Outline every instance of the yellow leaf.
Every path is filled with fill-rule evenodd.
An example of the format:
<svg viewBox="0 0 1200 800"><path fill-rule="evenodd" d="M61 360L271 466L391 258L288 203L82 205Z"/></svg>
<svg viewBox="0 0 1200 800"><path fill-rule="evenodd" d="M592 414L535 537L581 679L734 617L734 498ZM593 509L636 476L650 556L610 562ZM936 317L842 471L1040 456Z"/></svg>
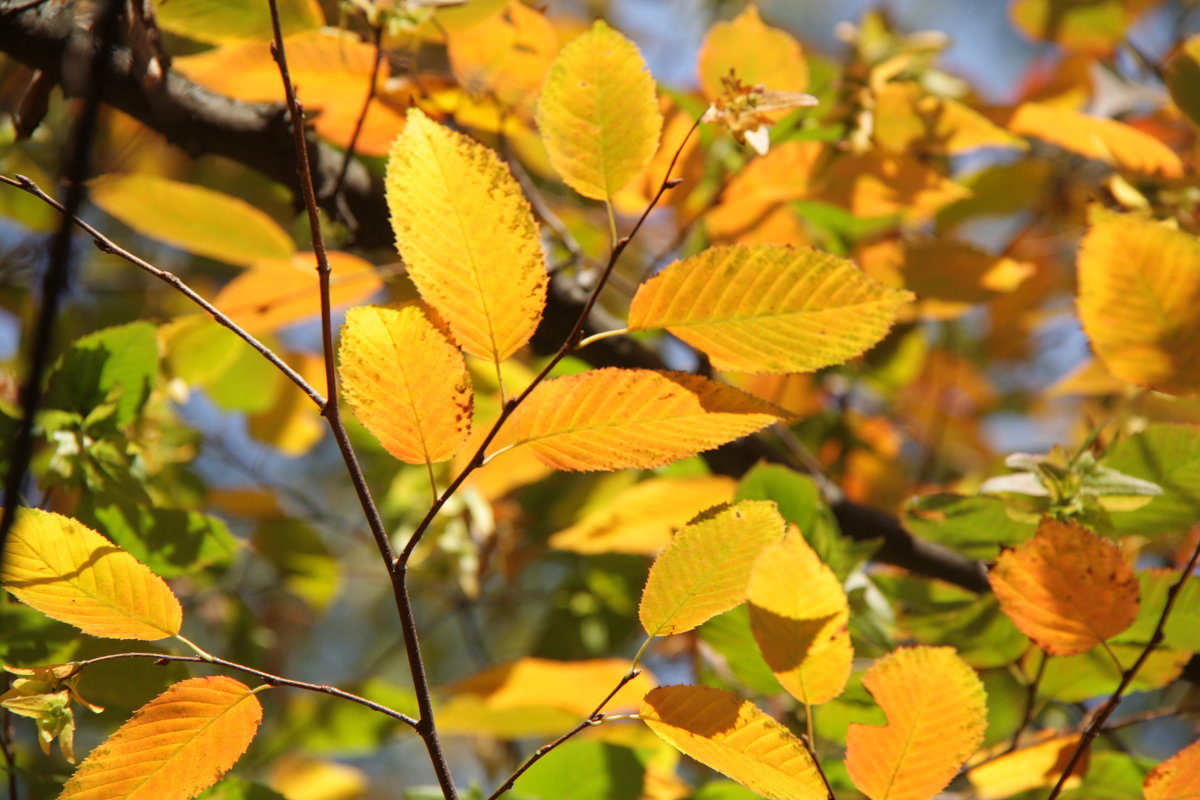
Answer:
<svg viewBox="0 0 1200 800"><path fill-rule="evenodd" d="M1144 783L1145 800L1184 800L1200 796L1200 741L1196 741L1181 750L1151 771L1147 776Z"/></svg>
<svg viewBox="0 0 1200 800"><path fill-rule="evenodd" d="M607 368L547 381L539 385L511 417L517 444L528 444L542 461L557 469L581 471L656 467L716 447L760 429L787 415L783 411L733 388L698 376L676 372Z"/></svg>
<svg viewBox="0 0 1200 800"><path fill-rule="evenodd" d="M879 284L846 259L814 250L768 245L714 247L671 265L642 285L631 302L628 329L663 328L706 353L718 369L748 372L801 372L844 362L879 342L894 322L897 311L912 299L910 294Z"/></svg>
<svg viewBox="0 0 1200 800"><path fill-rule="evenodd" d="M121 798L125 800L187 800L217 781L242 756L255 734L262 718L262 707L252 691L233 678L215 676L182 680L136 711L133 717L90 753L69 780L58 800L91 800L95 798Z"/></svg>
<svg viewBox="0 0 1200 800"><path fill-rule="evenodd" d="M967 776L980 800L1002 800L1037 788L1053 786L1060 778L1080 739L1079 734L1054 737L1006 754L1008 743L1004 743L995 757L976 767L969 769ZM1087 772L1088 761L1086 753L1075 765L1065 786L1068 790L1074 787Z"/></svg>
<svg viewBox="0 0 1200 800"><path fill-rule="evenodd" d="M1154 136L1115 120L1090 116L1070 108L1034 102L1027 102L1018 107L1008 123L1009 129L1017 134L1042 139L1084 157L1101 160L1119 167L1143 173L1158 174L1170 178L1183 177L1183 165L1177 154Z"/></svg>
<svg viewBox="0 0 1200 800"><path fill-rule="evenodd" d="M847 627L849 616L848 600L841 583L829 567L822 562L794 525L785 538L764 548L753 564L747 591L751 629L764 659L783 687L806 706L824 703L840 695L851 673L853 652Z"/></svg>
<svg viewBox="0 0 1200 800"><path fill-rule="evenodd" d="M234 278L218 293L213 303L247 331L255 335L275 330L285 325L320 315L321 307L315 255L310 252L296 254L287 260L265 260L254 263L250 269ZM330 297L332 308L361 302L382 288L383 283L372 264L349 253L335 251L327 254L331 270Z"/></svg>
<svg viewBox="0 0 1200 800"><path fill-rule="evenodd" d="M649 636L663 636L691 630L709 619L739 605L745 600L751 568L758 553L782 537L786 524L774 503L763 501L744 501L706 514L685 527L674 537L651 567L639 606L639 618Z"/></svg>
<svg viewBox="0 0 1200 800"><path fill-rule="evenodd" d="M273 446L285 455L295 458L307 454L321 438L325 430L325 424L319 410L308 396L289 383L280 393L272 409L247 417L249 433L257 440ZM294 353L285 355L285 359L312 387L325 387L325 367L323 357L311 354Z"/></svg>
<svg viewBox="0 0 1200 800"><path fill-rule="evenodd" d="M1117 378L1172 394L1200 393L1200 319L1195 310L1200 307L1200 240L1190 234L1140 216L1115 214L1097 209L1091 213L1091 227L1082 242L1078 260L1078 310L1084 328L1099 359Z"/></svg>
<svg viewBox="0 0 1200 800"><path fill-rule="evenodd" d="M207 188L152 175L137 174L101 176L90 183L90 197L97 206L139 233L189 252L246 267L261 258L288 259L295 249L292 239L270 216L241 199Z"/></svg>
<svg viewBox="0 0 1200 800"><path fill-rule="evenodd" d="M963 103L929 94L914 81L892 81L876 87L873 92L875 102L873 137L876 144L889 154L902 155L911 149L923 154L957 155L981 147L1005 147L1028 149L1027 143Z"/></svg>
<svg viewBox="0 0 1200 800"><path fill-rule="evenodd" d="M49 616L97 637L153 641L179 634L183 609L166 583L138 561L104 537L71 518L36 509L22 509L8 539L0 566L0 583L19 600Z"/></svg>
<svg viewBox="0 0 1200 800"><path fill-rule="evenodd" d="M1069 0L1016 0L1009 7L1010 16L1015 26L1033 38L1056 42L1066 49L1098 55L1109 54L1125 37L1125 31L1144 7L1154 4L1158 0L1090 0L1080 3Z"/></svg>
<svg viewBox="0 0 1200 800"><path fill-rule="evenodd" d="M809 180L816 168L824 149L822 143L806 141L793 141L784 143L771 149L766 156L753 159L731 179L718 204L703 217L706 231L713 242L742 242L767 220L773 212L782 210L795 216L787 204L791 201L805 198L809 192Z"/></svg>
<svg viewBox="0 0 1200 800"><path fill-rule="evenodd" d="M721 475L688 478L652 478L630 487L572 526L552 535L547 542L553 548L582 554L625 553L653 556L667 546L676 532L703 510L733 500L736 482Z"/></svg>
<svg viewBox="0 0 1200 800"><path fill-rule="evenodd" d="M771 800L826 800L828 795L817 767L801 740L750 702L730 692L708 687L679 685L659 687L646 694L639 716L657 735L694 759L741 783L753 791Z"/></svg>
<svg viewBox="0 0 1200 800"><path fill-rule="evenodd" d="M862 155L839 155L824 173L822 199L849 209L855 216L866 218L899 214L909 223L916 224L929 220L942 206L971 196L972 192L939 172L932 166L919 159L889 157L874 152Z"/></svg>
<svg viewBox="0 0 1200 800"><path fill-rule="evenodd" d="M579 661L557 661L528 657L491 669L448 687L446 693L453 696L468 695L480 698L487 709L512 712L519 709L538 708L554 708L568 711L585 718L633 667L632 662L622 659L599 659ZM651 676L644 672L629 682L606 706L607 711L629 710L637 706L638 700L651 686Z"/></svg>
<svg viewBox="0 0 1200 800"><path fill-rule="evenodd" d="M717 23L709 31L699 52L698 70L701 89L708 100L714 100L723 92L722 78L728 76L732 68L738 79L747 86L761 85L767 89L777 91L803 92L808 86L808 68L799 44L788 32L763 24L755 5L749 4L743 12L731 21Z"/></svg>
<svg viewBox="0 0 1200 800"><path fill-rule="evenodd" d="M1139 585L1136 576L1116 545L1076 523L1065 523L1047 519L1040 524L1035 536L1015 549L1002 552L989 575L990 582L1003 610L1023 633L1052 655L1067 656L1082 653L1123 631L1133 623L1139 611Z"/></svg>
<svg viewBox="0 0 1200 800"><path fill-rule="evenodd" d="M888 724L882 727L853 723L847 737L846 767L854 784L872 800L928 800L943 789L980 745L987 724L985 691L979 677L950 647L917 647L897 649L871 667L863 677L863 683L887 716Z"/></svg>
<svg viewBox="0 0 1200 800"><path fill-rule="evenodd" d="M387 197L399 250L421 295L449 324L459 344L470 354L499 362L527 343L541 318L545 302L547 280L537 228L529 206L509 170L492 150L427 118L420 110L411 110L406 130L396 141L388 160Z"/></svg>
<svg viewBox="0 0 1200 800"><path fill-rule="evenodd" d="M473 396L462 353L430 322L421 306L411 305L399 309L371 306L349 310L339 344L339 370L347 399L363 425L377 437L389 453L408 464L434 463L451 459L469 437L473 408Z"/></svg>
<svg viewBox="0 0 1200 800"><path fill-rule="evenodd" d="M368 776L361 770L346 764L330 761L316 760L286 755L272 762L270 769L270 787L289 800L354 800L367 794L369 783Z"/></svg>
<svg viewBox="0 0 1200 800"><path fill-rule="evenodd" d="M598 19L593 27L564 46L554 61L541 92L536 117L554 167L568 185L585 197L598 200L610 200L646 167L656 152L663 121L656 98L655 84L635 44Z"/></svg>
<svg viewBox="0 0 1200 800"><path fill-rule="evenodd" d="M558 37L554 27L544 14L513 0L503 11L462 30L451 32L448 38L448 54L453 71L465 89L475 93L491 93L506 107L521 107L531 104L558 49Z"/></svg>

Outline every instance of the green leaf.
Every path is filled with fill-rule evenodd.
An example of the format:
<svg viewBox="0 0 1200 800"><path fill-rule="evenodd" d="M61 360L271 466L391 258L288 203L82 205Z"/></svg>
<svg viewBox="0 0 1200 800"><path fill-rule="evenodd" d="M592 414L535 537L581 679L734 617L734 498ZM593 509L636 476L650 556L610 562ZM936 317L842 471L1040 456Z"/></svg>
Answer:
<svg viewBox="0 0 1200 800"><path fill-rule="evenodd" d="M78 630L71 626L51 619L28 605L14 603L0 603L0 628L4 633L0 638L0 662L13 666L32 666L70 661L81 641Z"/></svg>
<svg viewBox="0 0 1200 800"><path fill-rule="evenodd" d="M333 599L339 590L341 570L338 561L330 552L316 531L301 520L280 519L263 521L253 535L254 551L273 565L280 575L285 588L305 601L316 610L323 610Z"/></svg>
<svg viewBox="0 0 1200 800"><path fill-rule="evenodd" d="M742 685L761 695L772 695L782 693L782 688L771 669L762 656L750 627L748 609L744 604L708 621L698 628L699 639L721 655L733 676Z"/></svg>
<svg viewBox="0 0 1200 800"><path fill-rule="evenodd" d="M227 2L223 0L157 0L155 18L163 29L188 38L211 43L227 43L251 40L268 41L273 35L270 10L268 4L249 2ZM319 27L325 22L319 3L314 0L280 0L279 7L282 29L285 36L305 30Z"/></svg>
<svg viewBox="0 0 1200 800"><path fill-rule="evenodd" d="M1153 762L1136 758L1130 754L1111 751L1092 752L1085 777L1082 782L1061 794L1062 800L1140 800L1144 797L1143 784Z"/></svg>
<svg viewBox="0 0 1200 800"><path fill-rule="evenodd" d="M998 498L983 496L964 496L951 493L938 493L911 498L906 505L902 518L902 524L908 531L921 538L942 544L968 557L988 560L995 559L1003 546L1014 546L1032 537L1036 529L1036 525L1014 519L1007 512L1005 503Z"/></svg>
<svg viewBox="0 0 1200 800"><path fill-rule="evenodd" d="M44 408L75 412L85 417L106 400L113 389L119 387L119 394L116 398L116 421L120 424L131 423L147 400L158 369L159 352L155 326L145 322L135 322L94 332L73 342L59 358L49 375Z"/></svg>
<svg viewBox="0 0 1200 800"><path fill-rule="evenodd" d="M1186 530L1200 515L1200 428L1182 425L1156 425L1116 443L1100 461L1102 466L1155 483L1163 489L1163 493L1142 507L1129 511L1111 513L1111 523L1118 534L1152 536L1158 534Z"/></svg>
<svg viewBox="0 0 1200 800"><path fill-rule="evenodd" d="M1143 644L1149 641L1164 609L1168 590L1181 577L1178 570L1152 569L1138 572L1140 588L1140 611L1132 626L1114 638L1115 642L1126 642ZM1191 576L1184 584L1178 595L1165 625L1163 646L1167 648L1200 652L1200 577Z"/></svg>
<svg viewBox="0 0 1200 800"><path fill-rule="evenodd" d="M1048 658L1039 688L1041 696L1067 703L1074 703L1110 694L1119 682L1121 675L1104 648L1095 648L1081 655ZM1159 688L1176 679L1192 654L1186 651L1160 649L1155 649L1128 687L1129 693ZM1142 645L1108 644L1125 670L1131 665L1144 649ZM1032 675L1030 665L1026 663L1025 672ZM1040 653L1032 653L1034 657L1041 658Z"/></svg>
<svg viewBox="0 0 1200 800"><path fill-rule="evenodd" d="M645 768L631 748L596 741L576 740L567 743L555 750L551 757L542 759L516 781L512 791L516 797L544 800L638 800L642 795Z"/></svg>
<svg viewBox="0 0 1200 800"><path fill-rule="evenodd" d="M228 777L199 794L195 800L286 800L285 796L266 786L261 784L234 777Z"/></svg>
<svg viewBox="0 0 1200 800"><path fill-rule="evenodd" d="M123 502L94 504L88 497L77 511L77 518L89 524L93 521L109 539L143 563L161 577L171 578L194 573L206 567L229 565L240 545L223 522L215 517L200 512L166 508L157 508Z"/></svg>
<svg viewBox="0 0 1200 800"><path fill-rule="evenodd" d="M1200 127L1200 36L1192 36L1170 59L1166 65L1164 78L1172 99L1182 112L1195 126Z"/></svg>

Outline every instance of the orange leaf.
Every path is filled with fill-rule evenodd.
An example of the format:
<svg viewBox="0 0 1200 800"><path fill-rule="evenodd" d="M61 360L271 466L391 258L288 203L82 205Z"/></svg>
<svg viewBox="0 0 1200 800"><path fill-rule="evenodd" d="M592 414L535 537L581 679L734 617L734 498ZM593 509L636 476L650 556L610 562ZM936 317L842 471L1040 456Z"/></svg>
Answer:
<svg viewBox="0 0 1200 800"><path fill-rule="evenodd" d="M73 519L37 509L22 509L8 538L0 565L0 582L16 598L52 618L73 625L85 633L98 637L150 641L178 635L182 620L182 608L166 583L133 557L96 532Z"/></svg>
<svg viewBox="0 0 1200 800"><path fill-rule="evenodd" d="M1116 545L1076 523L1065 523L1047 519L1040 523L1036 536L1015 549L1002 552L989 575L990 582L1003 610L1021 630L1043 649L1054 655L1065 656L1083 653L1128 628L1137 617L1139 586L1136 576Z"/></svg>
<svg viewBox="0 0 1200 800"><path fill-rule="evenodd" d="M296 253L291 260L268 260L257 262L248 270L234 278L218 293L213 303L247 331L255 335L275 330L283 326L319 315L321 310L319 287L314 253ZM382 288L383 283L372 264L354 255L335 251L327 254L331 270L330 301L334 308L361 302Z"/></svg>
<svg viewBox="0 0 1200 800"><path fill-rule="evenodd" d="M475 25L450 33L448 40L448 55L455 74L466 89L475 93L490 92L505 106L516 107L531 104L558 49L558 37L553 24L541 13L515 0L502 11Z"/></svg>
<svg viewBox="0 0 1200 800"><path fill-rule="evenodd" d="M846 361L877 343L893 324L897 312L912 296L874 281L849 261L824 252L770 245L738 245L711 248L667 267L640 287L630 306L628 329L663 328L706 353L719 369L749 372L790 372L809 371Z"/></svg>
<svg viewBox="0 0 1200 800"><path fill-rule="evenodd" d="M423 299L446 320L459 344L470 354L496 361L508 357L528 341L541 318L545 302L547 279L538 231L529 206L511 172L492 150L427 118L420 110L411 110L406 130L396 141L388 160L387 197L398 248Z"/></svg>
<svg viewBox="0 0 1200 800"><path fill-rule="evenodd" d="M250 689L230 677L214 676L181 681L136 711L134 716L89 754L70 779L57 800L90 800L94 798L122 798L126 800L187 800L216 782L245 753L262 719L262 707Z"/></svg>
<svg viewBox="0 0 1200 800"><path fill-rule="evenodd" d="M1096 209L1091 214L1091 228L1084 237L1078 257L1078 309L1082 324L1098 357L1111 372L1121 379L1172 394L1200 393L1200 319L1195 310L1200 307L1200 241L1195 236L1141 216L1116 214Z"/></svg>
<svg viewBox="0 0 1200 800"><path fill-rule="evenodd" d="M720 202L704 216L704 225L713 242L744 241L774 213L782 210L795 216L786 203L806 197L809 192L808 180L814 171L824 149L822 143L806 141L791 141L772 148L766 155L752 160L732 178L727 188L720 196Z"/></svg>
<svg viewBox="0 0 1200 800"><path fill-rule="evenodd" d="M1144 783L1145 800L1184 800L1200 796L1200 741L1196 741L1181 750L1151 771L1147 776Z"/></svg>
<svg viewBox="0 0 1200 800"><path fill-rule="evenodd" d="M586 717L633 667L632 662L622 659L599 659L579 661L558 661L528 657L496 667L447 687L447 693L455 696L472 695L481 698L488 709L512 711L540 707L560 708ZM645 671L623 688L606 707L607 711L626 710L637 706L637 698L649 689L651 677Z"/></svg>
<svg viewBox="0 0 1200 800"><path fill-rule="evenodd" d="M677 685L656 688L645 696L640 713L641 720L660 737L694 759L741 783L753 791L773 800L826 800L828 794L815 762L801 740L750 702L730 692L708 687Z"/></svg>
<svg viewBox="0 0 1200 800"><path fill-rule="evenodd" d="M848 209L856 216L866 218L899 214L907 221L914 224L926 221L945 205L971 196L972 192L939 172L932 166L919 159L888 157L874 152L862 155L841 155L833 160L823 177L821 198Z"/></svg>
<svg viewBox="0 0 1200 800"><path fill-rule="evenodd" d="M544 382L537 387L511 417L517 444L528 444L544 462L558 469L580 471L654 467L715 447L754 432L786 416L785 412L731 387L698 376L677 372L606 368Z"/></svg>
<svg viewBox="0 0 1200 800"><path fill-rule="evenodd" d="M772 91L804 92L808 85L808 69L800 44L787 32L764 24L755 6L751 4L732 21L716 23L709 31L699 51L698 70L701 89L710 102L722 94L722 80L733 69L738 79L747 86L760 85Z"/></svg>
<svg viewBox="0 0 1200 800"><path fill-rule="evenodd" d="M807 706L824 703L840 695L851 673L853 652L847 627L849 616L848 600L841 583L807 543L793 525L784 539L769 545L759 553L751 571L747 591L751 629L766 662L782 686Z"/></svg>
<svg viewBox="0 0 1200 800"><path fill-rule="evenodd" d="M1010 130L1020 135L1036 137L1088 158L1101 160L1119 167L1145 173L1157 173L1169 178L1183 177L1182 161L1169 147L1150 134L1144 133L1124 123L1109 119L1090 116L1072 109L1056 105L1028 102L1017 108L1008 124Z"/></svg>
<svg viewBox="0 0 1200 800"><path fill-rule="evenodd" d="M612 553L627 553L653 556L667 546L676 532L700 513L714 505L732 501L736 487L736 482L726 476L705 476L689 478L653 478L634 485L613 497L600 508L584 517L574 525L552 535L547 542L552 548L583 554Z"/></svg>
<svg viewBox="0 0 1200 800"><path fill-rule="evenodd" d="M674 537L651 567L639 606L639 618L649 636L664 636L691 630L709 619L739 605L746 599L747 583L755 558L763 548L781 539L786 525L774 503L763 501L744 501L709 513L685 527Z"/></svg>
<svg viewBox="0 0 1200 800"><path fill-rule="evenodd" d="M872 800L928 800L942 790L980 745L987 724L985 691L979 677L950 647L921 647L899 648L872 666L863 677L863 684L887 715L888 723L882 727L852 723L847 738L846 767L854 784Z"/></svg>
<svg viewBox="0 0 1200 800"><path fill-rule="evenodd" d="M1053 786L1059 779L1080 740L1079 733L1056 737L1006 753L1007 743L1001 745L1001 754L968 771L967 776L980 800L1002 800L1037 788ZM1078 784L1087 771L1088 760L1086 752L1076 764L1064 788L1069 790Z"/></svg>
<svg viewBox="0 0 1200 800"><path fill-rule="evenodd" d="M339 369L346 397L358 417L392 455L408 464L434 463L452 458L469 437L473 408L473 395L462 353L430 322L421 306L411 305L398 309L371 306L350 309L342 331L339 349Z"/></svg>

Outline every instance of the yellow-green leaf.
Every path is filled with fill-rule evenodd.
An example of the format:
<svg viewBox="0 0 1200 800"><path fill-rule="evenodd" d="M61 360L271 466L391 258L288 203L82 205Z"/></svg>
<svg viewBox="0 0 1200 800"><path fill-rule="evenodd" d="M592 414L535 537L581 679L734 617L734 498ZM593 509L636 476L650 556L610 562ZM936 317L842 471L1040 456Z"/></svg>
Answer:
<svg viewBox="0 0 1200 800"><path fill-rule="evenodd" d="M552 164L568 185L584 197L609 201L650 162L657 148L663 120L657 101L654 82L636 46L605 23L597 20L593 27L564 46L556 58L543 85L537 111L537 121Z"/></svg>
<svg viewBox="0 0 1200 800"><path fill-rule="evenodd" d="M262 707L252 691L240 682L225 676L184 679L136 711L134 716L87 756L66 785L58 800L95 800L99 798L121 798L125 800L187 800L216 782L242 756L255 734L262 718Z"/></svg>
<svg viewBox="0 0 1200 800"><path fill-rule="evenodd" d="M888 717L887 725L882 727L855 723L850 726L847 740L846 767L854 784L872 800L929 800L946 786L964 763L979 747L987 724L985 691L977 674L949 647L920 647L898 649L869 668L862 681Z"/></svg>
<svg viewBox="0 0 1200 800"><path fill-rule="evenodd" d="M155 4L155 19L163 29L199 41L217 43L244 41L269 41L273 35L270 7L264 3L214 2L210 0L159 0ZM317 28L325 22L318 0L281 0L278 4L282 29L285 36L299 31Z"/></svg>
<svg viewBox="0 0 1200 800"><path fill-rule="evenodd" d="M686 754L771 800L826 800L827 792L817 766L801 740L753 704L731 692L708 687L679 685L659 687L647 693L639 716L654 733Z"/></svg>
<svg viewBox="0 0 1200 800"><path fill-rule="evenodd" d="M462 353L437 329L418 305L411 305L397 309L371 306L350 309L342 331L339 349L340 372L346 397L360 420L393 456L408 463L434 463L452 458L469 437L473 406L473 394Z"/></svg>
<svg viewBox="0 0 1200 800"><path fill-rule="evenodd" d="M0 567L0 582L16 598L52 618L72 625L96 637L153 641L179 634L183 609L166 583L133 557L96 532L68 517L36 509L22 509L7 541Z"/></svg>
<svg viewBox="0 0 1200 800"><path fill-rule="evenodd" d="M774 503L763 501L744 501L709 514L685 527L674 537L651 567L640 603L639 618L650 636L663 636L690 630L709 619L740 604L745 600L750 570L758 553L783 536L786 524Z"/></svg>
<svg viewBox="0 0 1200 800"><path fill-rule="evenodd" d="M95 179L90 185L90 198L100 208L141 234L193 253L238 265L247 266L260 259L289 259L295 248L290 236L267 214L243 200L214 190L153 175L138 173L123 175L108 175Z"/></svg>
<svg viewBox="0 0 1200 800"><path fill-rule="evenodd" d="M675 372L608 368L546 381L537 387L511 417L517 445L529 445L543 462L558 469L584 471L651 467L666 464L745 436L787 416L786 412L733 388L699 376Z"/></svg>
<svg viewBox="0 0 1200 800"><path fill-rule="evenodd" d="M512 354L528 341L540 320L545 303L547 279L538 232L529 206L509 170L492 150L433 121L416 109L409 111L407 126L392 148L387 171L387 198L399 250L421 295L446 320L459 344L470 354L498 361Z"/></svg>
<svg viewBox="0 0 1200 800"><path fill-rule="evenodd" d="M1168 60L1164 73L1164 80L1177 107L1195 126L1200 127L1200 35L1190 37L1178 51Z"/></svg>
<svg viewBox="0 0 1200 800"><path fill-rule="evenodd" d="M784 539L763 548L753 565L747 591L751 629L764 659L783 687L796 698L808 705L824 703L840 695L851 673L853 653L848 630L849 606L845 591L833 571L822 562L794 526Z"/></svg>
<svg viewBox="0 0 1200 800"><path fill-rule="evenodd" d="M1084 328L1097 355L1111 373L1124 380L1172 394L1200 393L1200 294L1200 241L1193 235L1137 215L1120 215L1097 209L1091 213L1091 228L1083 239L1078 258L1078 310Z"/></svg>
<svg viewBox="0 0 1200 800"><path fill-rule="evenodd" d="M846 361L879 342L894 322L898 310L913 299L910 293L885 286L863 273L849 260L814 250L765 244L715 247L671 265L640 287L631 304L628 326L630 330L663 328L706 353L717 368L743 372L803 372Z"/></svg>

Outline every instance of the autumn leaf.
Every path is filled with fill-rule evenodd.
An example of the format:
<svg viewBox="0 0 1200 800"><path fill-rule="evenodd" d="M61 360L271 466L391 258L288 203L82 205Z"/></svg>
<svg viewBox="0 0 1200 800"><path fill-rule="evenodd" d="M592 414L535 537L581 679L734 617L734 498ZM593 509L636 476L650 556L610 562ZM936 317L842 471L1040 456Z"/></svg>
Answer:
<svg viewBox="0 0 1200 800"><path fill-rule="evenodd" d="M808 87L808 68L800 44L786 31L766 25L762 20L755 5L749 4L738 16L727 22L718 22L709 30L698 54L698 70L701 89L708 100L712 101L723 93L723 80L732 71L741 82L749 86L762 86L769 91L802 92Z"/></svg>
<svg viewBox="0 0 1200 800"><path fill-rule="evenodd" d="M1064 656L1082 653L1123 631L1133 623L1138 613L1138 582L1134 572L1115 545L1077 524L1045 519L1034 538L1014 549L1002 552L989 575L989 580L1004 611L1023 632L1049 654Z"/></svg>
<svg viewBox="0 0 1200 800"><path fill-rule="evenodd" d="M430 322L421 306L411 305L397 309L371 306L351 309L343 326L339 348L340 373L346 397L361 422L373 433L393 456L409 464L434 463L451 459L467 440L472 422L473 395L462 353Z"/></svg>
<svg viewBox="0 0 1200 800"><path fill-rule="evenodd" d="M530 106L558 49L558 36L553 25L544 14L514 0L500 12L475 25L449 33L447 52L453 70L465 88L476 93L490 92L504 105L512 107Z"/></svg>
<svg viewBox="0 0 1200 800"><path fill-rule="evenodd" d="M1184 800L1200 796L1200 741L1196 741L1184 748L1155 768L1147 776L1144 783L1144 792L1145 800Z"/></svg>
<svg viewBox="0 0 1200 800"><path fill-rule="evenodd" d="M536 118L553 166L567 184L586 198L609 201L644 169L655 154L664 120L657 104L654 82L636 45L598 19L590 29L564 46L552 65L541 91Z"/></svg>
<svg viewBox="0 0 1200 800"><path fill-rule="evenodd" d="M686 754L771 800L826 800L827 792L817 766L801 740L749 701L741 699L734 693L709 687L679 685L656 688L645 696L639 716L654 733Z"/></svg>
<svg viewBox="0 0 1200 800"><path fill-rule="evenodd" d="M527 657L485 671L447 687L447 693L455 697L470 695L480 698L488 709L510 712L539 707L553 707L568 711L577 717L587 717L596 706L633 668L632 662L624 659L596 659L577 661L564 661ZM626 684L606 707L610 711L635 708L638 700L651 686L649 673L643 673Z"/></svg>
<svg viewBox="0 0 1200 800"><path fill-rule="evenodd" d="M1200 305L1200 239L1170 226L1137 215L1121 215L1097 209L1090 214L1091 227L1084 237L1078 257L1078 312L1085 330L1099 359L1117 378L1172 394L1200 393L1200 318L1195 311Z"/></svg>
<svg viewBox="0 0 1200 800"><path fill-rule="evenodd" d="M853 651L848 630L849 603L841 583L830 568L822 562L794 525L785 538L762 549L753 565L747 591L751 629L764 659L783 687L806 706L824 703L840 695L852 670Z"/></svg>
<svg viewBox="0 0 1200 800"><path fill-rule="evenodd" d="M187 800L217 781L243 754L256 733L262 717L262 707L252 691L233 678L215 676L183 680L136 711L133 717L90 753L68 781L58 800L83 800L100 797L119 797L125 800Z"/></svg>
<svg viewBox="0 0 1200 800"><path fill-rule="evenodd" d="M153 641L179 634L183 612L178 600L164 581L127 553L96 532L73 519L55 513L23 508L7 540L0 569L0 583L19 600L49 616L96 637Z"/></svg>
<svg viewBox="0 0 1200 800"><path fill-rule="evenodd" d="M1072 109L1049 104L1027 102L1017 108L1008 122L1008 129L1020 135L1038 138L1088 158L1101 160L1125 169L1172 178L1183 176L1182 162L1172 149L1156 138L1119 121L1087 115Z"/></svg>
<svg viewBox="0 0 1200 800"><path fill-rule="evenodd" d="M746 599L747 583L756 557L764 548L779 540L784 533L785 523L774 503L763 501L745 501L705 514L684 528L674 537L651 567L639 606L639 617L649 636L664 636L690 630L711 618L741 604Z"/></svg>
<svg viewBox="0 0 1200 800"><path fill-rule="evenodd" d="M457 341L470 354L495 361L507 358L527 342L540 320L545 303L547 279L537 228L528 203L508 168L492 150L433 121L416 109L409 112L409 124L392 148L387 170L387 198L398 248L423 299L447 321Z"/></svg>
<svg viewBox="0 0 1200 800"><path fill-rule="evenodd" d="M731 387L695 375L665 371L606 368L546 381L536 387L510 418L516 434L514 445L529 445L542 461L557 469L581 471L655 467L707 450L754 432L787 415L783 411Z"/></svg>
<svg viewBox="0 0 1200 800"><path fill-rule="evenodd" d="M854 784L872 800L928 800L942 790L980 745L987 724L985 692L978 676L950 647L917 647L898 648L871 667L863 678L863 684L887 715L888 723L883 727L852 723L847 738L846 767Z"/></svg>
<svg viewBox="0 0 1200 800"><path fill-rule="evenodd" d="M880 285L847 260L821 251L766 245L715 247L671 265L642 285L631 303L628 326L630 330L663 328L706 353L718 369L746 372L792 372L811 371L855 357L879 341L894 322L897 311L913 298L909 293Z"/></svg>
<svg viewBox="0 0 1200 800"><path fill-rule="evenodd" d="M968 770L967 777L980 800L1002 800L1037 788L1053 786L1059 780L1080 740L1080 734L1071 734L1063 736L1042 737L1041 741L1007 753L1008 743L1004 742L991 759ZM1076 762L1065 788L1070 789L1087 773L1088 759L1086 754Z"/></svg>

